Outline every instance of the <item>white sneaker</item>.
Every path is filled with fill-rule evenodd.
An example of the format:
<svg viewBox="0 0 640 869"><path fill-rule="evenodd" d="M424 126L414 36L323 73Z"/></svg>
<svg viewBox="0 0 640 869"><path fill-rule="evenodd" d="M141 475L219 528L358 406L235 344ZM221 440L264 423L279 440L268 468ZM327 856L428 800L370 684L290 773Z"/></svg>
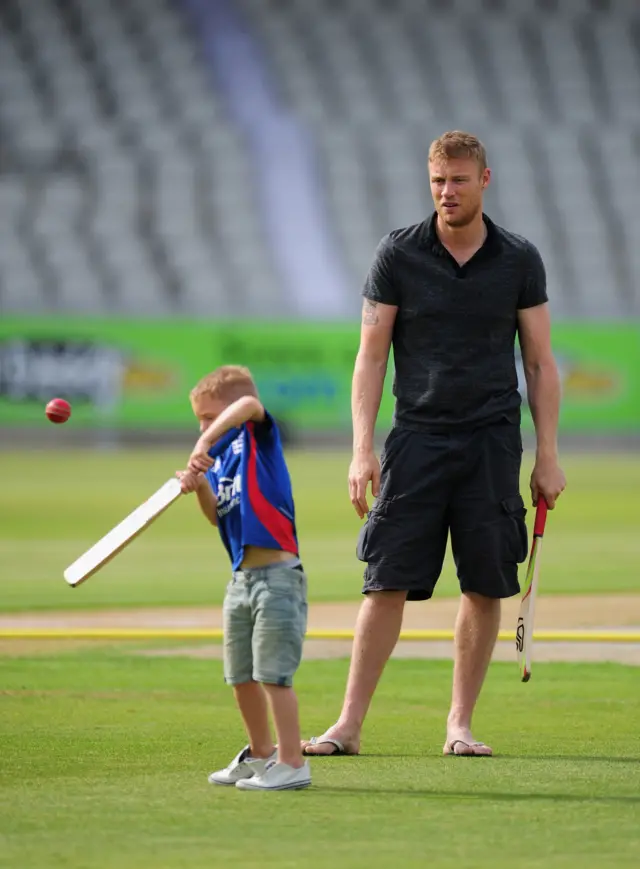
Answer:
<svg viewBox="0 0 640 869"><path fill-rule="evenodd" d="M247 790L277 790L300 789L310 786L311 782L311 773L308 761L304 763L302 767L296 768L283 763L279 763L275 760L269 760L263 773L255 775L250 778L244 777L236 782L236 788Z"/></svg>
<svg viewBox="0 0 640 869"><path fill-rule="evenodd" d="M250 747L248 744L231 762L226 768L215 772L211 773L208 778L209 783L221 785L235 785L238 781L248 779L254 776L260 775L265 771L266 765L270 762L275 762L277 751L275 750L269 758L263 759L254 758L250 757Z"/></svg>

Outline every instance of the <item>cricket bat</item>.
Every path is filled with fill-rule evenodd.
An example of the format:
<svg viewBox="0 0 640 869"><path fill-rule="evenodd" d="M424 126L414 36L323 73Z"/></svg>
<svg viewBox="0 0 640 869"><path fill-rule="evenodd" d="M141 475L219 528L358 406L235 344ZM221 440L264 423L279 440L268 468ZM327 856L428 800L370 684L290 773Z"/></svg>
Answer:
<svg viewBox="0 0 640 869"><path fill-rule="evenodd" d="M540 496L538 501L534 523L533 538L521 600L516 633L516 645L517 657L522 682L528 682L531 676L533 635L535 605L539 578L540 554L545 527L548 507L544 498Z"/></svg>
<svg viewBox="0 0 640 869"><path fill-rule="evenodd" d="M103 567L129 544L167 509L181 495L181 484L177 478L172 478L103 537L64 571L64 578L71 587L75 587L86 580Z"/></svg>

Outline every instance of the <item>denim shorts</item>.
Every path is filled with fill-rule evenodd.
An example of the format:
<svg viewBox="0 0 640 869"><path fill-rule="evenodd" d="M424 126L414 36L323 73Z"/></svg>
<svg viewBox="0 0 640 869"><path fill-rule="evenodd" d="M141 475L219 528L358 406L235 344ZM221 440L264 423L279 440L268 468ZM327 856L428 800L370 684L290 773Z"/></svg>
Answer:
<svg viewBox="0 0 640 869"><path fill-rule="evenodd" d="M236 571L228 585L223 607L224 653L224 677L228 684L235 685L253 681L287 687L292 685L294 675L300 663L307 620L307 579L299 561L290 561L259 568Z"/></svg>

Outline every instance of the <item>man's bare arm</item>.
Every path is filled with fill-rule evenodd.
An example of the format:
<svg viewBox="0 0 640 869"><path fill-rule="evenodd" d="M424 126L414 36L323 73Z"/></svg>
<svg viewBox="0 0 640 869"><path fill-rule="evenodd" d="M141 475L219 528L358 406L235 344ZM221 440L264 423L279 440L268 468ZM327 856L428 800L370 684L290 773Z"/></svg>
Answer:
<svg viewBox="0 0 640 869"><path fill-rule="evenodd" d="M518 328L523 359L529 404L535 426L537 443L535 464L531 477L532 502L536 505L540 494L544 497L550 509L554 508L556 500L566 486L566 481L558 462L558 449L557 438L561 390L559 373L552 351L549 307L547 303L518 311Z"/></svg>
<svg viewBox="0 0 640 869"><path fill-rule="evenodd" d="M349 471L349 489L351 502L360 518L369 512L366 492L370 481L373 496L378 497L380 480L380 464L374 452L374 431L382 394L397 307L364 299L360 346L356 360L352 386L353 457Z"/></svg>
<svg viewBox="0 0 640 869"><path fill-rule="evenodd" d="M352 386L352 412L354 447L354 452L367 452L373 450L373 436L381 399L388 361L397 307L375 302L365 299L363 306L360 345L355 364Z"/></svg>
<svg viewBox="0 0 640 869"><path fill-rule="evenodd" d="M536 431L537 454L557 458L557 436L561 391L559 374L551 346L551 334L549 308L547 304L536 306L518 311L518 330L523 359L528 399Z"/></svg>

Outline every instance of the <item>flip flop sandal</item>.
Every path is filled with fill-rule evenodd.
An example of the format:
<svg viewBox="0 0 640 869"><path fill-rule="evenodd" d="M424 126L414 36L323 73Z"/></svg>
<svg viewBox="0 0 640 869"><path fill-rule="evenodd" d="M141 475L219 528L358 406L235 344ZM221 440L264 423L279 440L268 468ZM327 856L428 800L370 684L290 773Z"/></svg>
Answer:
<svg viewBox="0 0 640 869"><path fill-rule="evenodd" d="M445 744L443 754L447 756L466 757L492 757L492 750L490 749L490 753L477 752L473 749L478 748L489 748L485 743L477 742L467 743L461 740L454 740L450 742L448 740ZM464 746L472 750L469 752L460 752L455 750L456 745Z"/></svg>
<svg viewBox="0 0 640 869"><path fill-rule="evenodd" d="M337 749L329 754L319 754L307 752L306 747L302 752L303 756L314 757L326 757L349 756L356 756L358 752L350 752L346 750L344 746L339 740L331 738L326 738L312 737L309 741L309 745L317 746L327 744L331 744Z"/></svg>

